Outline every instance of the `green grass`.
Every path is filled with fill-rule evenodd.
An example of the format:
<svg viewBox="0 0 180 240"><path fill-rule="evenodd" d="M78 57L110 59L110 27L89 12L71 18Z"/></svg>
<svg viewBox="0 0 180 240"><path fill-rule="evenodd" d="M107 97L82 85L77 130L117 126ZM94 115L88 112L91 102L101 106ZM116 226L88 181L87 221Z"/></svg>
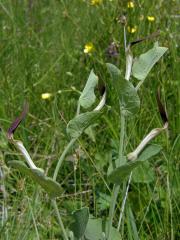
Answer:
<svg viewBox="0 0 180 240"><path fill-rule="evenodd" d="M66 124L75 114L79 93L83 88L92 67L99 79L107 85L108 93L107 104L112 107L101 119L95 127L95 143L87 135L83 135L69 154L58 176L58 182L62 183L64 190L63 196L58 199L58 204L65 226L68 226L71 212L81 206L89 206L91 214L97 217L108 217L109 203L108 201L112 187L108 182L106 176L109 159L116 156L119 131L119 114L111 85L111 81L106 69L105 62L116 63L121 70L125 69L125 62L123 36L123 28L118 22L119 16L126 14L128 21L128 26L137 26L137 31L133 34L127 33L128 42L145 36L160 29L160 36L157 38L161 46L168 46L168 52L153 69L146 80L140 91L141 105L140 111L135 118L128 121L128 147L127 152L131 151L152 128L162 126L156 103L156 89L160 86L164 102L166 102L170 125L169 138L164 133L153 141L160 144L164 147L161 153L150 161L151 168L154 175L153 181L149 183L131 183L121 231L123 239L178 239L178 232L180 213L179 191L180 187L179 170L179 137L180 129L179 118L180 96L178 87L179 83L178 26L179 15L178 8L178 1L146 1L140 0L135 2L134 9L127 9L127 1L105 0L98 6L90 6L89 1L77 0L36 0L17 1L11 0L0 0L0 125L3 131L0 137L0 165L5 175L4 182L7 194L6 201L6 206L8 210L8 220L4 226L0 225L0 239L22 240L41 239L63 239L54 212L44 191L33 182L17 171L7 167L8 160L21 159L13 147L11 148L3 134L8 128L11 121L19 114L26 98L30 105L30 109L25 123L17 130L16 137L22 140L38 166L44 168L48 176L52 176L58 159L69 139L66 134ZM107 47L113 40L119 44L119 57L115 60L107 57L106 52ZM152 47L154 39L143 43L132 49L135 57ZM95 49L91 56L85 55L83 51L84 47L87 42L93 42ZM41 94L47 92L54 94L49 100L41 100ZM113 224L117 226L119 214L118 206ZM155 16L155 22L148 22L147 16ZM119 206L121 206L122 196L122 190L119 196ZM0 206L4 203L0 194ZM139 20L140 15L144 15L144 20ZM73 85L78 91L73 90ZM134 84L138 82L133 79Z"/></svg>

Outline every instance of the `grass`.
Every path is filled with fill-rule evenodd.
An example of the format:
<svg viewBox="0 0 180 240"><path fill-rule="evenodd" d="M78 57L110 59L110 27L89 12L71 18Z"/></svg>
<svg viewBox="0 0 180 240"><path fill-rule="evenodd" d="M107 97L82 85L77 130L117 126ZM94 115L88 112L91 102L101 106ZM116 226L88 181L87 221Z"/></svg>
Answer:
<svg viewBox="0 0 180 240"><path fill-rule="evenodd" d="M164 134L158 137L155 141L163 146L163 152L149 162L153 176L153 180L147 183L131 183L127 203L121 229L122 239L178 239L179 217L179 191L180 187L179 170L179 134L180 130L179 117L180 96L178 86L179 69L178 40L178 1L135 1L134 9L127 9L127 1L105 0L98 6L90 6L89 1L77 0L26 1L0 0L1 35L0 48L0 124L3 130L0 139L0 163L5 175L4 182L7 194L6 203L8 214L8 220L0 231L0 239L62 239L61 231L56 220L54 212L46 195L43 190L17 171L8 168L6 164L8 160L21 159L14 149L9 147L3 134L8 128L10 123L21 110L24 100L27 99L30 105L30 110L25 124L17 130L17 138L23 139L24 143L38 166L44 168L48 176L52 176L56 163L69 140L65 130L67 122L75 115L77 102L79 95L78 91L82 90L92 67L101 81L106 83L108 90L108 97L107 104L112 107L103 117L95 128L95 143L88 135L83 135L69 154L58 176L58 180L64 188L64 193L57 201L65 226L68 226L71 212L81 206L89 206L91 214L97 217L108 217L109 199L112 186L107 182L106 175L109 159L115 157L117 153L117 141L119 133L119 121L118 110L114 104L114 96L105 64L107 62L115 63L124 71L123 27L118 22L119 16L126 14L128 21L128 26L137 26L137 31L133 34L127 33L128 42L143 37L159 29L161 33L158 40L162 46L168 47L168 52L153 69L142 87L141 96L141 109L138 115L132 120L128 121L128 147L127 152L131 151L151 129L161 125L155 99L157 87L160 86L168 111L170 127L169 138ZM108 58L106 48L113 41L119 44L119 55L118 59ZM137 56L152 46L154 40L145 42L134 48L133 53ZM95 48L91 56L84 54L83 49L87 42L92 42ZM116 210L114 225L118 225L119 209L123 197L119 193L119 206ZM52 97L48 100L41 99L41 94L46 92L53 93ZM155 16L155 21L149 22L146 16ZM138 19L143 15L144 20ZM1 197L0 204L4 204Z"/></svg>

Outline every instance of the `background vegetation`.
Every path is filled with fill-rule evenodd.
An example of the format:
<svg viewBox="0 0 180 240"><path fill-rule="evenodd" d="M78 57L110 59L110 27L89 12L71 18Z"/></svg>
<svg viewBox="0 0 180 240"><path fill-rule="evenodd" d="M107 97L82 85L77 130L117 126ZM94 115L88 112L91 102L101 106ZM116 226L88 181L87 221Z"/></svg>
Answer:
<svg viewBox="0 0 180 240"><path fill-rule="evenodd" d="M170 125L169 138L164 134L158 137L154 142L160 142L163 147L161 154L151 160L147 170L148 176L138 181L133 181L130 187L122 232L123 239L178 239L180 186L178 152L179 154L179 132L180 128L179 119L180 95L178 89L179 85L178 26L179 17L178 6L178 1L162 0L134 1L134 7L128 7L127 1L107 0L93 5L92 1L74 0L26 0L22 1L14 0L0 0L0 124L2 128L0 139L0 164L5 176L1 179L6 189L6 204L8 215L8 221L0 229L0 239L14 239L18 240L33 239L61 239L61 233L48 199L43 190L19 172L8 168L6 164L8 160L20 158L15 150L8 145L4 132L8 129L10 123L21 110L25 99L30 103L30 110L25 122L17 132L18 139L22 139L37 165L45 169L46 173L51 177L58 158L68 141L65 129L67 123L75 114L79 93L82 89L92 68L99 77L99 80L105 83L108 89L107 105L111 106L107 114L103 116L94 129L93 135L84 135L68 155L58 178L64 189L63 195L57 200L65 225L68 226L70 213L75 209L81 206L89 206L91 215L107 217L108 212L111 187L107 184L106 175L109 159L113 158L117 150L117 140L119 132L119 119L109 76L104 63L109 62L116 64L124 72L125 66L123 35L123 29L119 21L119 16L126 15L129 28L127 35L128 41L136 40L158 30L160 34L157 39L161 45L169 48L168 52L151 72L141 89L141 110L135 119L129 121L128 140L129 151L131 151L152 128L161 126L155 99L158 86L162 89L164 103L166 102ZM153 41L145 42L133 48L133 52L136 56L152 47ZM113 41L116 45L118 56L114 57L108 55L108 47ZM88 53L84 52L85 44L90 44L93 50ZM47 100L42 98L43 92L52 94ZM118 221L119 210L117 207L117 218L114 222ZM0 204L4 203L1 195ZM123 197L119 195L119 203Z"/></svg>

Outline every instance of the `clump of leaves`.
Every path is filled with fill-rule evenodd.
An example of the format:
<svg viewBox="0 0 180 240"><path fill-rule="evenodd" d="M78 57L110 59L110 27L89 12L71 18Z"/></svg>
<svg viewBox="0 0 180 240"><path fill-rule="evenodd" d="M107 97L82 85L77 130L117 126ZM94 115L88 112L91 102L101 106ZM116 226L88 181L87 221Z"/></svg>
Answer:
<svg viewBox="0 0 180 240"><path fill-rule="evenodd" d="M46 176L43 169L38 168L34 163L24 145L22 141L14 139L14 133L26 115L29 107L26 103L20 116L13 122L8 131L8 139L20 152L28 165L21 161L9 161L9 166L18 170L23 174L29 177L43 188L47 193L51 199L60 226L65 240L72 239L100 240L121 239L119 231L126 201L130 182L133 170L143 166L148 160L158 154L162 149L159 145L149 144L155 137L168 128L168 118L164 107L160 99L160 92L156 95L160 113L164 124L162 128L156 128L150 131L133 152L126 154L125 149L126 147L124 141L127 134L125 125L127 118L131 118L138 113L140 106L140 99L138 95L138 91L140 87L153 67L164 54L167 50L167 48L159 46L157 41L153 48L139 56L138 58L133 58L132 50L132 46L144 40L145 39L138 40L131 43L126 46L126 35L125 37L126 71L123 75L118 67L110 63L106 64L111 77L114 88L118 101L115 103L119 105L120 111L120 120L121 134L120 132L118 159L116 160L114 169L110 166L107 174L109 182L114 184L111 199L109 214L109 218L106 219L96 218L89 214L88 206L80 209L76 209L72 214L72 222L67 230L64 226L57 205L56 198L61 195L62 191L61 185L57 181L57 177L62 164L67 153L80 136L100 118L104 112L103 110L106 100L106 88L103 92L98 105L94 108L93 106L96 101L95 88L98 83L98 78L94 71L91 71L86 84L79 98L77 105L77 111L75 116L67 125L67 134L70 138L69 142L62 153L58 161L52 178ZM128 175L129 179L125 195L122 203L121 212L119 219L118 227L114 228L112 225L117 198L121 183L126 183ZM140 81L136 87L130 80L132 76ZM81 114L81 107L83 111Z"/></svg>

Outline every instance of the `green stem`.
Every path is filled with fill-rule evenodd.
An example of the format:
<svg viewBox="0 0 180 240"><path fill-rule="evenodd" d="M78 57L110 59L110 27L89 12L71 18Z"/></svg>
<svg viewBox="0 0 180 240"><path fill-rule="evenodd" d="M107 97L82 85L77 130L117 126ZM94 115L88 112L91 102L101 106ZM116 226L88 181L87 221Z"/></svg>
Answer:
<svg viewBox="0 0 180 240"><path fill-rule="evenodd" d="M61 228L63 232L64 238L66 240L68 240L68 237L64 227L64 225L61 218L58 208L56 201L57 200L52 200L52 204L54 208L58 221Z"/></svg>
<svg viewBox="0 0 180 240"><path fill-rule="evenodd" d="M121 163L123 155L124 147L125 130L125 118L123 114L121 112L121 120L120 118L121 124L120 136L119 151L119 159L117 168L118 167L119 167Z"/></svg>
<svg viewBox="0 0 180 240"><path fill-rule="evenodd" d="M135 88L137 92L143 83L143 81L139 81L139 82Z"/></svg>
<svg viewBox="0 0 180 240"><path fill-rule="evenodd" d="M122 220L125 207L126 201L127 200L128 192L131 181L132 176L132 172L131 171L128 182L127 186L127 188L125 184L126 189L124 198L122 204L120 215L117 229L119 232Z"/></svg>
<svg viewBox="0 0 180 240"><path fill-rule="evenodd" d="M110 207L109 214L108 226L107 233L107 240L110 240L112 225L113 218L115 209L116 202L119 191L120 186L118 185L114 185L112 195ZM119 157L118 166L116 167L120 166L122 160L124 147L125 130L125 118L123 114L121 112L121 127L120 134L119 151Z"/></svg>
<svg viewBox="0 0 180 240"><path fill-rule="evenodd" d="M75 143L76 139L72 138L74 139L71 139L71 140L64 150L60 157L56 166L56 168L54 172L53 180L56 181L57 176L60 168L65 157L67 153L73 145Z"/></svg>

